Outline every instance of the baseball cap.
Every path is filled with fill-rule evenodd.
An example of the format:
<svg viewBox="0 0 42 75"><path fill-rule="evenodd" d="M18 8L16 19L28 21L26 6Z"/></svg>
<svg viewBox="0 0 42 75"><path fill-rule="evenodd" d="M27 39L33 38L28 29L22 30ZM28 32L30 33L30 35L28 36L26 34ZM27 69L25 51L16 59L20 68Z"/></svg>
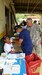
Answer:
<svg viewBox="0 0 42 75"><path fill-rule="evenodd" d="M19 25L18 25L13 28L16 30L19 28L23 28Z"/></svg>

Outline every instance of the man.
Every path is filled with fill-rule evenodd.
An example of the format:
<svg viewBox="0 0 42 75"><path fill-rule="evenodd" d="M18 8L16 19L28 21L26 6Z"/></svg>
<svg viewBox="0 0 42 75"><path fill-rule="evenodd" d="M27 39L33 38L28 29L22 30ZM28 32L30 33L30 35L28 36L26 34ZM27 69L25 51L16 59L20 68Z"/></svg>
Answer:
<svg viewBox="0 0 42 75"><path fill-rule="evenodd" d="M12 53L11 54L15 53L15 50L11 42L10 41L9 37L7 36L5 36L4 39L5 42L4 46L4 50L6 54Z"/></svg>
<svg viewBox="0 0 42 75"><path fill-rule="evenodd" d="M27 27L28 27L30 31L30 35L32 40L33 45L36 51L36 53L41 59L41 39L40 35L42 31L41 27L36 23L35 22L37 21L35 21L33 26L32 21L32 20L33 19L29 18L27 20Z"/></svg>
<svg viewBox="0 0 42 75"><path fill-rule="evenodd" d="M16 32L20 33L19 36L19 42L21 45L21 47L24 54L25 52L26 56L32 53L32 48L33 48L32 44L32 40L31 40L29 31L26 29L22 29L22 27L18 25L19 26L15 26L14 28L16 31Z"/></svg>
<svg viewBox="0 0 42 75"><path fill-rule="evenodd" d="M22 24L21 22L21 27L25 29L26 29L27 26L25 21L23 20Z"/></svg>

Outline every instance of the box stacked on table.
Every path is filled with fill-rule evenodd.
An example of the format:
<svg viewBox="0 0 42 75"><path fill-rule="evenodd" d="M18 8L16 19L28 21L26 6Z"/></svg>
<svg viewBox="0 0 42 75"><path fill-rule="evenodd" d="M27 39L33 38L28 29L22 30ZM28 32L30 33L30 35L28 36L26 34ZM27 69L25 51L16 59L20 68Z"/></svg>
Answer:
<svg viewBox="0 0 42 75"><path fill-rule="evenodd" d="M13 59L11 58L6 60L4 66L3 71L3 75L26 75L26 67L25 60L26 59L22 58L17 57L19 58L15 58ZM16 55L17 55L17 54L16 53ZM18 56L19 56L19 55L18 54Z"/></svg>

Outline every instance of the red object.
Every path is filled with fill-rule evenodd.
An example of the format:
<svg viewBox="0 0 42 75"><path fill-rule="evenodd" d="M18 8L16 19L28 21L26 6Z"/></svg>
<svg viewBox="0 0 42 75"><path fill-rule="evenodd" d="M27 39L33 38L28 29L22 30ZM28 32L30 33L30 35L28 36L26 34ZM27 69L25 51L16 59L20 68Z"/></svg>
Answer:
<svg viewBox="0 0 42 75"><path fill-rule="evenodd" d="M25 61L29 63L31 61L41 60L36 54L32 53L33 54L28 55L24 58L27 60Z"/></svg>
<svg viewBox="0 0 42 75"><path fill-rule="evenodd" d="M39 73L35 73L35 74L34 74L33 73L29 75L40 75Z"/></svg>
<svg viewBox="0 0 42 75"><path fill-rule="evenodd" d="M29 54L31 55L27 55L26 58L25 56L26 62L30 63L29 62L34 60L34 54Z"/></svg>
<svg viewBox="0 0 42 75"><path fill-rule="evenodd" d="M31 66L35 66L39 67L41 62L40 60L35 60L37 61L31 61L29 64L30 68Z"/></svg>
<svg viewBox="0 0 42 75"><path fill-rule="evenodd" d="M38 73L35 73L36 70L39 66L40 68L41 61L39 57L35 54L33 52L33 54L26 56L25 60L26 58L26 65L27 75L39 75L39 71Z"/></svg>

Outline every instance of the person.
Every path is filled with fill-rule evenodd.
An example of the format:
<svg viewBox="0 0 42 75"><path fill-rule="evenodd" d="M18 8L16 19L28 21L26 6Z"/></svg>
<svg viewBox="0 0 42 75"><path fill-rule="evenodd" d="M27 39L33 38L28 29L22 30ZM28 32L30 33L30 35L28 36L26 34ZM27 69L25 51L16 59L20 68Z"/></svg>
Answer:
<svg viewBox="0 0 42 75"><path fill-rule="evenodd" d="M14 27L17 33L18 31L19 35L19 43L21 44L21 48L23 52L23 54L24 52L26 56L32 53L33 46L32 45L32 41L30 37L30 33L27 29L23 29L22 27L18 25L19 26L16 26Z"/></svg>
<svg viewBox="0 0 42 75"><path fill-rule="evenodd" d="M27 28L28 27L30 31L30 35L32 40L33 45L35 49L35 53L41 58L41 39L40 35L42 31L42 27L41 29L40 24L39 26L35 20L33 25L32 23L32 19L31 18L27 18L27 22L26 20L27 24Z"/></svg>
<svg viewBox="0 0 42 75"><path fill-rule="evenodd" d="M26 23L27 27L27 31L28 29L30 32L32 25L32 19L31 18L27 18Z"/></svg>
<svg viewBox="0 0 42 75"><path fill-rule="evenodd" d="M15 50L11 42L10 41L10 40L8 36L4 36L4 42L5 40L4 49L5 53L7 54L11 53L11 54L15 53Z"/></svg>
<svg viewBox="0 0 42 75"><path fill-rule="evenodd" d="M26 27L26 21L23 20L21 24L21 27L25 29L26 29L27 25Z"/></svg>

